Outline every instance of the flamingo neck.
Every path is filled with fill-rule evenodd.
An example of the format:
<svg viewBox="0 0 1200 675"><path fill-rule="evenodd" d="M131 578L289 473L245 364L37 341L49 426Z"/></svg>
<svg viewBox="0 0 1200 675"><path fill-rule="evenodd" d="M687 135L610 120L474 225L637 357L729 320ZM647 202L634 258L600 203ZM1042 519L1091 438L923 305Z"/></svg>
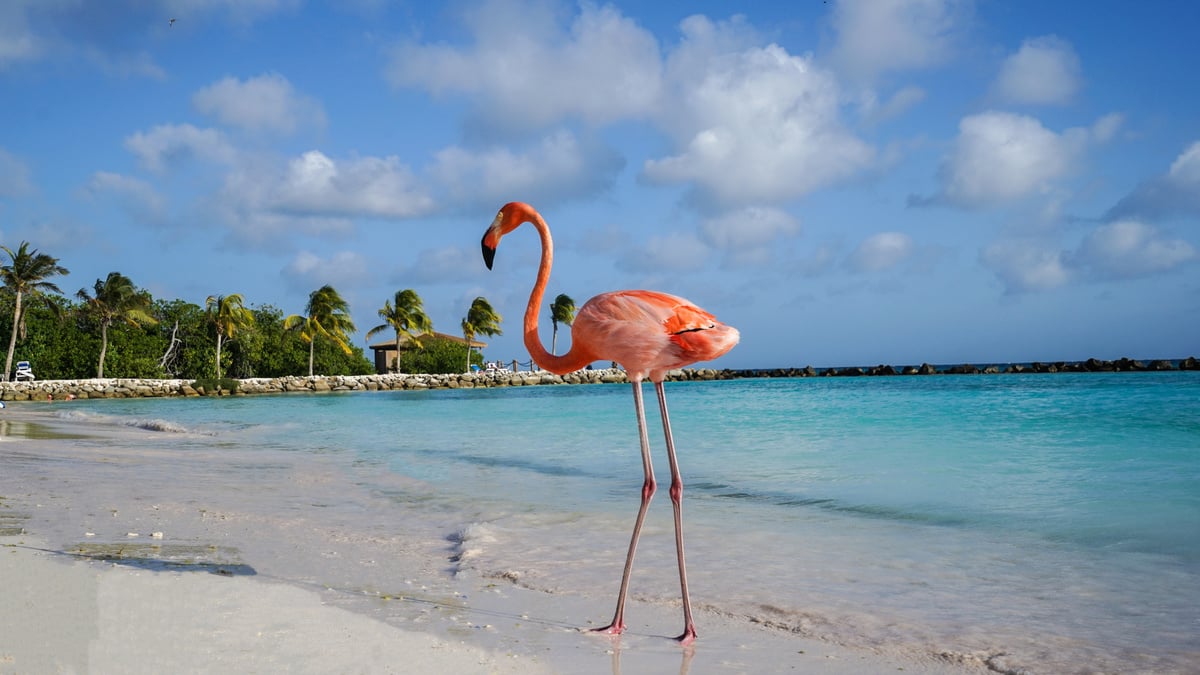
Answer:
<svg viewBox="0 0 1200 675"><path fill-rule="evenodd" d="M553 243L549 228L540 214L534 212L529 222L537 229L541 241L542 253L536 279L524 317L524 343L533 360L543 369L561 375L579 370L595 359L573 342L570 350L562 356L555 356L545 350L538 331L538 316L550 275L553 261Z"/></svg>

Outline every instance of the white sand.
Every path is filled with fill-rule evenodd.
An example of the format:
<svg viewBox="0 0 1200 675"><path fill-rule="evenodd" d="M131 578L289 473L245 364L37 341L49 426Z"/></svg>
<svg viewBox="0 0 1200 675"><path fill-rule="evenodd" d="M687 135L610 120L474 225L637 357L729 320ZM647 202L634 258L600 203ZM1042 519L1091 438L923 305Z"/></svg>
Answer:
<svg viewBox="0 0 1200 675"><path fill-rule="evenodd" d="M0 673L191 673L218 672L361 673L826 673L830 674L915 672L951 675L987 671L979 659L836 646L697 607L698 642L684 649L664 634L680 629L679 607L631 600L627 609L628 632L619 638L580 632L578 625L607 616L611 606L597 607L594 595L549 594L466 574L446 579L443 550L433 559L396 537L331 538L301 518L264 517L253 498L255 486L233 490L240 498L218 516L198 508L197 500L213 490L201 470L173 454L12 434L16 426L27 422L51 423L38 408L9 407L0 434L0 525L26 527L24 535L0 537ZM119 563L98 559L103 546L122 539L134 527L142 532L131 546L207 541L236 552L233 575L217 574L220 564L157 565L145 554L118 555ZM143 465L163 462L164 474L187 478L130 484L125 469L133 460ZM266 506L300 500L322 485L294 480L285 496L270 494ZM81 556L62 550L76 542L94 542L97 548ZM155 528L168 531L163 541L149 537Z"/></svg>

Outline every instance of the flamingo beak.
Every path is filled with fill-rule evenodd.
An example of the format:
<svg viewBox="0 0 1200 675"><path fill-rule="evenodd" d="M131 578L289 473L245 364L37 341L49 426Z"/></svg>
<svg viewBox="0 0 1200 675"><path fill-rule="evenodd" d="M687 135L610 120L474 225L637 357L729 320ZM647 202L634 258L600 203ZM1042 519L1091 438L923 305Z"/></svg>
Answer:
<svg viewBox="0 0 1200 675"><path fill-rule="evenodd" d="M485 234L483 239L481 242L482 253L484 261L488 269L492 270L493 262L496 250L494 246L490 246L487 241L489 234Z"/></svg>

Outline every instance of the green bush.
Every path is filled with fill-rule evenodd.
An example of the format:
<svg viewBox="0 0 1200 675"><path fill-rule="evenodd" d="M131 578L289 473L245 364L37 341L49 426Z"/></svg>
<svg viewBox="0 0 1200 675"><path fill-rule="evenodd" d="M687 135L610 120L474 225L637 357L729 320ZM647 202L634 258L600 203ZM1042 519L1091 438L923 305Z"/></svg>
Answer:
<svg viewBox="0 0 1200 675"><path fill-rule="evenodd" d="M430 374L449 373L463 373L466 367L466 346L461 343L436 337L422 338L422 348L405 350L399 357L399 371L405 373L426 373ZM478 352L472 350L471 363L482 366L483 356Z"/></svg>
<svg viewBox="0 0 1200 675"><path fill-rule="evenodd" d="M236 393L239 383L238 379L228 378L202 378L192 382L191 387L204 395L219 394L223 392Z"/></svg>

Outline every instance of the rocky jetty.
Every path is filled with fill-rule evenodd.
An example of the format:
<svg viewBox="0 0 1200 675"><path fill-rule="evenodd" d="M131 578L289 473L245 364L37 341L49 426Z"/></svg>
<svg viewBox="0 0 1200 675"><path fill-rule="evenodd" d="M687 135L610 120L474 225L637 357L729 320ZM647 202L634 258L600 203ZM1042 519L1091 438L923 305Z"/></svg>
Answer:
<svg viewBox="0 0 1200 675"><path fill-rule="evenodd" d="M116 378L75 380L43 380L32 382L0 382L0 399L7 401L41 401L69 399L214 396L395 390L412 390L576 384L628 383L625 372L620 369L597 370L584 370L562 376L543 371L530 371L507 373L434 374L397 374L350 376L297 376L277 378L252 378L236 380L236 389L209 390L193 380ZM668 377L672 380L701 380L732 379L732 371L709 369L672 370Z"/></svg>
<svg viewBox="0 0 1200 675"><path fill-rule="evenodd" d="M13 401L110 398L228 396L271 394L365 391L447 389L574 384L627 383L626 373L618 368L578 371L561 377L542 370L504 373L424 374L389 374L383 375L252 378L237 380L235 389L209 390L193 380L119 378L72 380L43 380L32 382L0 382L0 400ZM1142 361L1125 358L1109 361L1090 359L1084 361L1044 363L935 366L927 363L916 366L895 366L884 364L869 367L748 369L742 370L700 368L670 371L667 379L671 381L761 378L850 377L962 375L1093 372L1139 372L1185 370L1200 371L1200 362L1194 356L1183 359Z"/></svg>

